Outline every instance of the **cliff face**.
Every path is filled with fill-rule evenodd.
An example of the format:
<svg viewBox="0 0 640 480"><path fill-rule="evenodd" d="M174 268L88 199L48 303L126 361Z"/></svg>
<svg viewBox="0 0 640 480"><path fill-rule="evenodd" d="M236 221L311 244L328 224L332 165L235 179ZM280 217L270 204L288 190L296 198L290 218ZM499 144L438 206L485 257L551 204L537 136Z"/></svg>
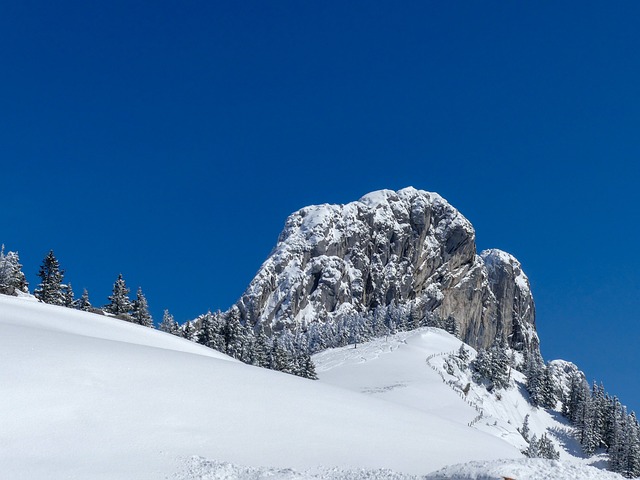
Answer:
<svg viewBox="0 0 640 480"><path fill-rule="evenodd" d="M518 350L538 349L538 341L535 329L535 310L528 280L516 258L500 250L489 250L477 255L474 230L471 223L438 194L417 190L410 187L396 192L385 190L374 192L346 205L322 205L303 208L289 217L273 251L236 305L243 319L253 324L261 322L267 330L279 330L295 325L330 321L338 316L355 312L365 313L384 305L411 305L412 315L454 320L464 341L476 347L488 347L499 337Z"/></svg>

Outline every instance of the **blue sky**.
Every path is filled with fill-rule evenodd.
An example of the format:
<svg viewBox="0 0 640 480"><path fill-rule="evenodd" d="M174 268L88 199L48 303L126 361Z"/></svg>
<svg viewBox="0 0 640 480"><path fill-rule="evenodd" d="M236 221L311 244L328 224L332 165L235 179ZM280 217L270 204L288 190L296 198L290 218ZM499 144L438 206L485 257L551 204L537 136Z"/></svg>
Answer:
<svg viewBox="0 0 640 480"><path fill-rule="evenodd" d="M640 270L638 213L640 169L640 34L637 28L640 6L637 2L539 2L528 4L497 2L115 2L55 2L27 1L0 4L0 143L2 191L0 242L19 252L32 287L42 258L53 248L78 294L86 287L94 304L103 304L119 272L133 290L142 285L157 321L166 307L182 322L210 309L226 309L239 297L273 246L288 214L310 203L347 203L372 190L412 186L442 194L475 225L479 249L497 247L519 258L533 286L544 356L572 360L634 410L640 408L637 353Z"/></svg>

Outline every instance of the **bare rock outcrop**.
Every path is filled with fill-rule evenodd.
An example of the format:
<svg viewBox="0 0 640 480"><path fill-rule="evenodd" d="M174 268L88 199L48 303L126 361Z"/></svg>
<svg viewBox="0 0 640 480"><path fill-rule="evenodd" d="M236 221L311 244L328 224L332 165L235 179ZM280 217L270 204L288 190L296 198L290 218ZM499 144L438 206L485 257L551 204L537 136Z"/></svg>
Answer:
<svg viewBox="0 0 640 480"><path fill-rule="evenodd" d="M538 350L538 339L535 330L535 310L529 282L518 261L507 253L492 249L477 255L474 229L468 220L439 195L409 187L396 192L388 190L373 192L354 202L344 205L324 205L305 207L289 217L273 251L236 305L244 321L254 324L261 322L267 331L277 331L295 326L304 327L313 322L330 322L341 315L370 312L380 306L409 305L413 316L430 317L454 321L462 339L474 347L487 347L500 338L517 350Z"/></svg>

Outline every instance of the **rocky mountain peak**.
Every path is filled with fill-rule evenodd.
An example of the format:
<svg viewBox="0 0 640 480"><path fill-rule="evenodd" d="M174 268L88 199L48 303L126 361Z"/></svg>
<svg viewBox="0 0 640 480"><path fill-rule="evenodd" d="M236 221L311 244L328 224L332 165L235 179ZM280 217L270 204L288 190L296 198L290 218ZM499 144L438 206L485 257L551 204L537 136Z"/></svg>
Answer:
<svg viewBox="0 0 640 480"><path fill-rule="evenodd" d="M254 324L260 321L268 332L298 326L305 328L313 322L331 322L344 315L365 314L379 307L402 306L418 321L425 318L453 322L462 339L475 347L487 347L500 338L520 350L539 347L535 328L535 310L528 280L517 260L505 252L488 250L477 256L474 230L469 221L438 194L409 187L398 191L382 190L367 194L357 201L342 205L320 205L306 207L290 215L273 251L236 305L244 321Z"/></svg>

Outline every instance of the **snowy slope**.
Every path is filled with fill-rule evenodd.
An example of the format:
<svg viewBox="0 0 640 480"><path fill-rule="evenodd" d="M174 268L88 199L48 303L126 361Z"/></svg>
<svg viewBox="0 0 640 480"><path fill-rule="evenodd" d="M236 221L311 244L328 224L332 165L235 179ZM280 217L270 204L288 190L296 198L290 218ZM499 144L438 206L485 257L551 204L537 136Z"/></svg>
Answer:
<svg viewBox="0 0 640 480"><path fill-rule="evenodd" d="M425 477L400 473L388 470L369 470L365 469L347 470L336 468L327 468L316 471L297 471L293 469L281 469L248 467L222 462L209 461L195 456L175 478L182 480L319 480L323 479L350 480L501 480L508 478L519 480L623 480L620 475L586 465L541 459L518 459L469 462L446 467Z"/></svg>
<svg viewBox="0 0 640 480"><path fill-rule="evenodd" d="M175 337L118 320L0 295L0 386L0 475L12 479L121 479L208 478L204 475L188 477L188 467L194 456L252 467L293 468L305 471L322 467L389 469L409 474L425 474L450 464L465 461L521 457L516 448L495 437L465 426L465 420L446 413L445 401L432 411L339 387L240 364L219 353ZM387 384L386 378L373 384Z"/></svg>
<svg viewBox="0 0 640 480"><path fill-rule="evenodd" d="M526 378L514 369L511 374L511 388L490 393L482 386L474 383L468 370L454 369L453 374L448 374L445 365L450 354L456 354L461 344L460 340L440 329L422 328L371 341L364 344L327 350L313 356L320 382L342 387L390 402L406 406L466 425L471 423L474 429L483 431L512 445L520 451L526 448L527 444L517 429L522 427L525 416L529 414L529 428L538 438L545 432L559 451L561 461L568 465L567 472L574 472L589 465L605 466L603 459L597 456L584 460L579 445L572 436L572 429L559 413L531 406L524 384ZM531 465L543 466L548 464L532 462L525 468L532 469ZM467 444L460 444L458 450L463 455ZM498 464L488 463L488 473ZM471 356L476 352L466 344ZM468 390L466 396L461 392L466 386ZM541 472L540 477L533 476L523 478L544 478ZM473 471L479 471L476 464Z"/></svg>

